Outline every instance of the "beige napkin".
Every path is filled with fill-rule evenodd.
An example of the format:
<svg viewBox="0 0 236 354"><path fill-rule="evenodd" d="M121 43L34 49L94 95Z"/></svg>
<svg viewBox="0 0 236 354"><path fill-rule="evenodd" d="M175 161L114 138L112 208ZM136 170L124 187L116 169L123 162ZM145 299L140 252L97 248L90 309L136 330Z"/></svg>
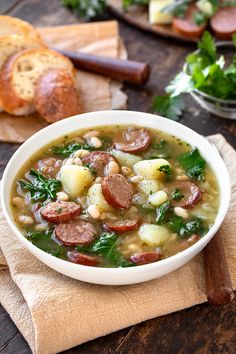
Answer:
<svg viewBox="0 0 236 354"><path fill-rule="evenodd" d="M43 39L48 46L57 48L113 57L126 58L126 51L119 37L118 23L115 21L100 22L53 27L47 27L39 29ZM121 90L121 84L106 77L79 70L77 73L77 79L78 89L81 97L83 112L112 109L125 108L126 104L126 96ZM36 132L48 124L36 114L22 117L15 117L3 112L0 115L0 141L21 143Z"/></svg>
<svg viewBox="0 0 236 354"><path fill-rule="evenodd" d="M204 273L202 256L201 254L179 269L161 278L141 284L126 286L102 286L85 283L68 278L52 270L40 262L19 243L8 227L0 211L0 228L1 232L0 245L3 254L0 258L2 265L0 272L0 301L28 342L33 352L40 354L55 353L142 321L189 307L206 301ZM235 226L236 200L236 153L220 134L209 138L218 148L228 167L232 184L232 195L231 206L220 232L224 244L227 261L231 275L234 288L236 288L236 249ZM10 269L5 269L7 264Z"/></svg>

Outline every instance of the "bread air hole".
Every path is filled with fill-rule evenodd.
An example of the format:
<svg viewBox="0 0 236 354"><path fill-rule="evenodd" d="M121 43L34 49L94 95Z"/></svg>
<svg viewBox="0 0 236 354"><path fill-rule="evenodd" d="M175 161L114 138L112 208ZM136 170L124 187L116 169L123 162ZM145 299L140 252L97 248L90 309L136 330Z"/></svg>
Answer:
<svg viewBox="0 0 236 354"><path fill-rule="evenodd" d="M25 71L23 72L27 71L31 71L33 70L33 66L28 62L20 62L19 64L18 62L17 69L19 72L20 72Z"/></svg>

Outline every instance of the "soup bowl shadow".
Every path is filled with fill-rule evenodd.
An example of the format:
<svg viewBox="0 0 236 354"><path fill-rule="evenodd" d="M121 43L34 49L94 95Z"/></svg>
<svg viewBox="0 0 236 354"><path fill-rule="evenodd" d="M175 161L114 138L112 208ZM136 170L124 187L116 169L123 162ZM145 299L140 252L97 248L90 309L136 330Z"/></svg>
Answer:
<svg viewBox="0 0 236 354"><path fill-rule="evenodd" d="M203 137L189 128L181 124L162 117L146 113L131 111L101 111L83 114L66 119L53 124L41 130L30 138L17 150L8 163L4 173L1 185L1 198L3 211L6 219L11 229L19 241L37 258L51 268L58 272L75 279L96 284L113 285L122 285L140 283L160 277L177 269L189 261L203 249L216 233L223 221L229 206L231 192L230 181L227 169L222 159L216 149ZM177 137L198 148L201 154L211 168L218 182L220 194L220 198L219 209L214 223L206 235L193 245L177 254L168 258L152 263L135 267L125 268L111 268L93 267L76 264L57 258L43 251L35 246L28 240L24 236L17 226L14 220L10 205L11 191L16 176L21 168L30 158L34 154L43 147L57 139L81 129L92 128L100 126L108 126L110 125L135 125L152 129L156 129Z"/></svg>

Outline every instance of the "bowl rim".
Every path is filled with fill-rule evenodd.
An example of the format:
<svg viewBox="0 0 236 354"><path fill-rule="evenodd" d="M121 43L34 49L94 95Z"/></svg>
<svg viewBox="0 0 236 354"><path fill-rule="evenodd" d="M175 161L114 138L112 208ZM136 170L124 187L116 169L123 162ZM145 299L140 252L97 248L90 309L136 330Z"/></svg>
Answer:
<svg viewBox="0 0 236 354"><path fill-rule="evenodd" d="M205 245L206 239L208 243L218 230L224 219L229 207L231 192L231 187L229 174L224 162L219 153L205 138L190 128L178 122L168 120L169 124L173 125L178 132L178 128L183 129L188 133L201 140L203 145L207 144L213 155L218 159L219 163L223 169L226 180L224 186L225 189L224 200L225 207L219 218L219 208L216 218L218 218L218 223L214 222L213 226L209 230L200 240L186 249L174 255L159 261L135 267L128 267L124 268L120 267L113 268L95 267L77 264L56 257L42 250L30 242L21 232L11 218L5 198L4 188L7 183L7 178L19 154L30 146L35 139L45 134L55 127L65 127L66 122L74 120L90 118L93 119L98 115L102 115L107 116L108 124L113 125L117 124L108 121L112 119L111 115L123 115L121 116L131 115L127 118L132 120L131 116L135 115L134 119L137 119L137 123L120 123L123 125L127 125L134 124L145 127L145 124L140 124L137 118L144 115L153 119L154 117L160 120L166 120L167 118L152 114L138 111L118 110L105 110L86 113L67 118L43 128L28 139L18 148L9 161L4 171L1 184L1 200L3 212L7 222L13 232L17 237L35 257L40 258L35 253L40 255L49 261L53 259L55 266L66 265L67 269L77 272L84 270L95 273L98 272L102 275L107 276L111 274L118 276L119 274L128 273L131 275L138 272L145 271L151 271L158 267L164 267L170 265L174 262L177 262L186 256L188 256L194 248L199 248L199 252ZM52 141L60 138L65 134L73 133L72 129L70 132L65 132L52 139ZM151 129L159 130L170 134L167 130L153 127ZM99 121L93 125L95 127L105 125L99 123ZM83 126L73 129L76 131L84 128ZM15 177L20 170L18 169L14 172ZM38 150L40 150L40 146L38 146ZM221 193L221 189L219 185L219 189ZM47 264L46 262L39 260L42 262Z"/></svg>
<svg viewBox="0 0 236 354"><path fill-rule="evenodd" d="M195 89L191 92L197 94L199 94L198 95L208 99L217 103L221 103L226 105L229 104L236 105L236 100L232 100L220 99L216 97L203 92L197 89ZM230 47L235 48L235 47L232 41L221 41L216 43L216 47ZM183 69L184 71L188 69L188 65L186 62L183 67ZM197 53L201 50L199 48L192 53Z"/></svg>

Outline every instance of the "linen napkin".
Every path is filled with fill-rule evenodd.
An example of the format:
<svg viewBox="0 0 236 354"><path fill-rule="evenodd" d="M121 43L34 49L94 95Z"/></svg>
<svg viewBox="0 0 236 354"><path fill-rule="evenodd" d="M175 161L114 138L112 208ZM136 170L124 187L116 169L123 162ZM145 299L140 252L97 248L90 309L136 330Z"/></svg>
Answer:
<svg viewBox="0 0 236 354"><path fill-rule="evenodd" d="M0 245L2 252L0 259L2 267L0 271L0 301L26 339L34 353L41 354L49 354L61 351L115 331L154 317L163 315L189 307L206 301L204 272L202 254L198 255L185 265L173 272L160 278L145 283L125 286L102 286L85 283L71 279L52 270L40 262L21 245L12 233L0 210ZM232 279L234 290L236 286L236 240L235 236L236 212L236 152L226 141L221 134L209 137L209 141L216 145L226 163L231 177L232 189L232 197L230 209L220 231L224 246L227 262Z"/></svg>
<svg viewBox="0 0 236 354"><path fill-rule="evenodd" d="M61 26L47 27L38 29L45 43L51 48L56 48L112 57L126 58L126 51L119 35L118 23L115 21L108 21L104 22L90 23ZM82 104L83 112L114 109L125 108L127 97L121 90L121 83L110 79L110 78L80 70L77 70L77 84ZM35 113L28 116L18 117L12 116L4 112L0 112L0 141L21 143L39 130L48 124Z"/></svg>

